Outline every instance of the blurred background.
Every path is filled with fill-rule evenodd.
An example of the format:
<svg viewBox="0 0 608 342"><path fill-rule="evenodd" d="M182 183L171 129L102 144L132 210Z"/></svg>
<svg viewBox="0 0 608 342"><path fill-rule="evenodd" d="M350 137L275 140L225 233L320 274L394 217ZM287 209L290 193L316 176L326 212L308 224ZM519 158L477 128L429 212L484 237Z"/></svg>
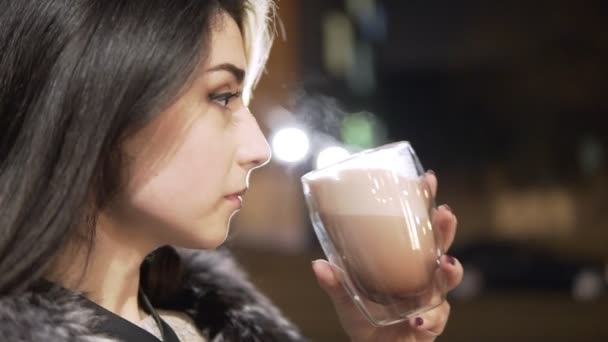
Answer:
<svg viewBox="0 0 608 342"><path fill-rule="evenodd" d="M605 117L608 113L608 2L579 0L495 1L470 0L448 1L368 0L281 0L279 6L278 34L267 69L251 105L271 144L274 161L253 175L245 206L234 222L229 244L254 281L313 341L347 341L327 296L317 286L309 262L323 255L309 221L299 178L308 171L359 150L398 140L409 140L426 168L435 170L439 180L438 204L448 203L459 218L458 234L451 252L466 266L463 284L449 295L453 313L441 341L608 341L608 294L605 289L608 279L608 130Z"/></svg>

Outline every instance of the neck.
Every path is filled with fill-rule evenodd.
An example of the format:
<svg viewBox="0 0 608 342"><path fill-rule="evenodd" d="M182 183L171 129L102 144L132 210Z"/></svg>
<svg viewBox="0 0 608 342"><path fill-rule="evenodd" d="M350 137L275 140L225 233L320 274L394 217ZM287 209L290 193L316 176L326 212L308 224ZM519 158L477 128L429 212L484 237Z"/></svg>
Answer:
<svg viewBox="0 0 608 342"><path fill-rule="evenodd" d="M138 298L140 275L140 267L145 257L156 247L142 238L141 230L112 222L103 213L99 215L93 249L84 246L76 251L62 253L49 276L50 280L61 284L67 288L82 292L91 300L108 310L132 322L138 323L142 318L142 311L139 305Z"/></svg>

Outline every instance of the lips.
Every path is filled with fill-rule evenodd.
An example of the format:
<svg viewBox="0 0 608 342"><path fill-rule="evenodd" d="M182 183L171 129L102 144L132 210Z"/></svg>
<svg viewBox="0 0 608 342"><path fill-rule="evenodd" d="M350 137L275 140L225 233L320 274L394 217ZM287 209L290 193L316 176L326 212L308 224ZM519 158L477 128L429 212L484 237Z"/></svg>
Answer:
<svg viewBox="0 0 608 342"><path fill-rule="evenodd" d="M247 189L242 190L242 191L225 196L226 199L232 203L239 209L242 207L242 197L247 190Z"/></svg>

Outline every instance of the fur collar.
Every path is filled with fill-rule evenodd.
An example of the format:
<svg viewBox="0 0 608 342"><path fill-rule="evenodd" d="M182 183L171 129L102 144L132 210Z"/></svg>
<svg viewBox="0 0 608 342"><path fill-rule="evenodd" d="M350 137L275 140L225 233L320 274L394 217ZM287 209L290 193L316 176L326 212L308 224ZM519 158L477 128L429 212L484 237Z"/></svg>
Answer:
<svg viewBox="0 0 608 342"><path fill-rule="evenodd" d="M198 251L181 249L177 251L185 270L179 289L169 302L164 304L152 303L156 307L184 312L193 318L194 322L210 341L218 342L229 341L265 342L280 341L305 341L297 329L285 319L276 307L264 296L256 290L226 250ZM96 334L91 330L99 320L86 306L82 297L63 289L54 289L43 293L30 292L15 296L0 298L0 340L18 342L59 341L82 342L116 342Z"/></svg>

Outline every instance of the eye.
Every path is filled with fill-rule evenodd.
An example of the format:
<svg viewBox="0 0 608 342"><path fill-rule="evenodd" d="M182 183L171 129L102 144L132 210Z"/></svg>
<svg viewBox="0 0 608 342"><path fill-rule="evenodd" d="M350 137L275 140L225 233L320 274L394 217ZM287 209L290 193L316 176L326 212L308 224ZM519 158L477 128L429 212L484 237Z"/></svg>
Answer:
<svg viewBox="0 0 608 342"><path fill-rule="evenodd" d="M242 93L243 92L240 91L236 92L213 93L209 95L209 100L215 102L220 105L224 107L227 107L231 100L241 97Z"/></svg>

